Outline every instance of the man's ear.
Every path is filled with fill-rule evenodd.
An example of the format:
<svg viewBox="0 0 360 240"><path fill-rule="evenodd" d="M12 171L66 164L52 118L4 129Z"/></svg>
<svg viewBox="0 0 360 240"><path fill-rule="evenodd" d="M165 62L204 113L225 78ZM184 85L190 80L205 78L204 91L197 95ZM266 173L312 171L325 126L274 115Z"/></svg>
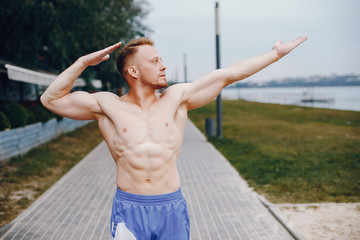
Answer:
<svg viewBox="0 0 360 240"><path fill-rule="evenodd" d="M138 72L135 66L129 66L127 70L130 76L134 78L138 78Z"/></svg>

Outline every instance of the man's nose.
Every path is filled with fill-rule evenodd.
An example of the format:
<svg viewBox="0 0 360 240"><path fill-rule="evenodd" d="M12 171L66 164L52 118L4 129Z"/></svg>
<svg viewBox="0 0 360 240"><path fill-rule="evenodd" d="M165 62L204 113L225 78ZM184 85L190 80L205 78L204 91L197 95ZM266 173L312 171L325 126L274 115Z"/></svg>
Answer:
<svg viewBox="0 0 360 240"><path fill-rule="evenodd" d="M162 71L166 70L168 68L163 64L165 63L161 63L161 66L160 67Z"/></svg>

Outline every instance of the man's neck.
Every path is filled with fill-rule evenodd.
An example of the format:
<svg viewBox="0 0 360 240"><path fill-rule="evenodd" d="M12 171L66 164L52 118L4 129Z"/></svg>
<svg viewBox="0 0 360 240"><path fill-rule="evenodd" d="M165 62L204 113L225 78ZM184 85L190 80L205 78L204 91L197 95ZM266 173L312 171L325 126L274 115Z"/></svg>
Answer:
<svg viewBox="0 0 360 240"><path fill-rule="evenodd" d="M128 101L139 106L141 109L146 110L144 109L149 109L152 104L156 101L158 100L157 93L156 95L155 89L149 88L145 88L141 87L143 88L130 88L130 90L126 97L127 101Z"/></svg>

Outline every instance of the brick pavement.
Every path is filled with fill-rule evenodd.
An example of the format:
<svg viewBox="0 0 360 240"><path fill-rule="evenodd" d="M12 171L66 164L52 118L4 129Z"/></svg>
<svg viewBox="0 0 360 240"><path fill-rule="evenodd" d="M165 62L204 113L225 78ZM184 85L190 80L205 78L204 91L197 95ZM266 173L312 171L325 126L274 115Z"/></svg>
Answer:
<svg viewBox="0 0 360 240"><path fill-rule="evenodd" d="M205 239L252 239L256 240L267 239L293 239L290 235L258 200L257 194L250 189L245 182L223 156L212 146L192 123L188 122L180 155L178 161L178 166L182 181L182 190L188 203L191 223L191 240ZM16 239L72 240L87 239L111 239L109 227L112 199L116 191L115 178L115 165L104 142L103 142L45 193L17 218L13 225L1 239L5 240Z"/></svg>

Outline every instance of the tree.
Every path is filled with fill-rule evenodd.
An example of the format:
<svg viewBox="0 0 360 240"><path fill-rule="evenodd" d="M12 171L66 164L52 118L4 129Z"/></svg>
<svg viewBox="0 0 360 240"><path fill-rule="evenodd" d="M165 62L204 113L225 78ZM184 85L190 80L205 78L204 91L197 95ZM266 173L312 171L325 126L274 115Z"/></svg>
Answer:
<svg viewBox="0 0 360 240"><path fill-rule="evenodd" d="M148 3L144 0L139 1L133 0L94 0L90 1L80 0L0 0L0 24L2 28L0 34L0 58L10 61L18 65L33 69L40 69L58 73L64 70L79 57L83 55L105 47L121 40L125 42L132 38L147 34L151 30L141 21L148 14ZM112 62L100 65L84 72L85 77L95 77L107 81L120 77L116 73L115 67L108 67L115 62L113 57ZM111 80L114 84L119 81Z"/></svg>

